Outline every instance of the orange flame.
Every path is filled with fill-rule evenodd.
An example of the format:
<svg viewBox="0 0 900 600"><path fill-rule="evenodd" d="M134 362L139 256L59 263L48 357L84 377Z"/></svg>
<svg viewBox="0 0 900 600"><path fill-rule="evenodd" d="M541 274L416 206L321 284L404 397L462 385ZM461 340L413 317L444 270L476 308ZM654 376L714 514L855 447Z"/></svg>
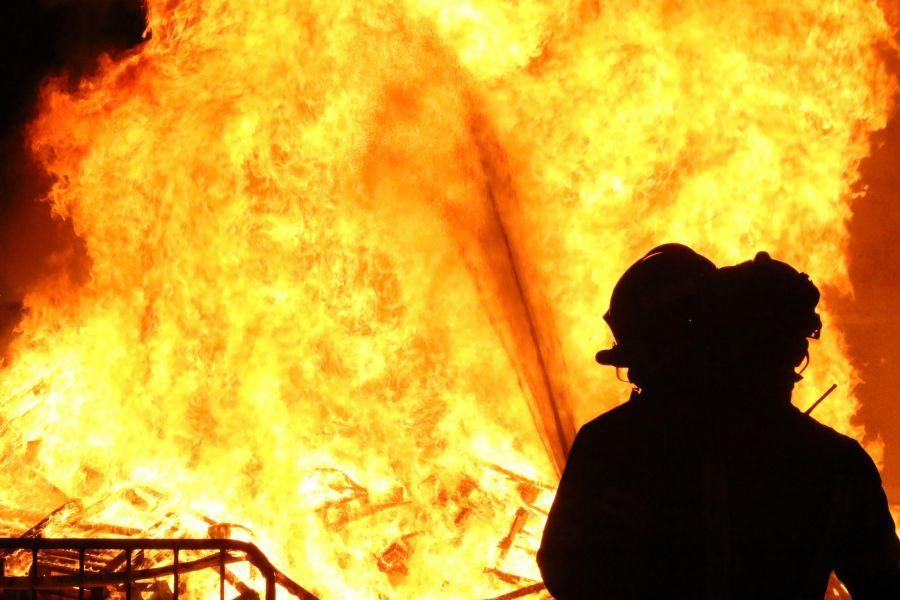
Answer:
<svg viewBox="0 0 900 600"><path fill-rule="evenodd" d="M616 278L642 251L659 242L681 240L723 264L748 259L759 248L799 266L825 289L825 331L796 399L806 406L833 381L841 387L815 414L826 423L860 438L853 375L840 332L829 323L828 296L850 292L844 256L859 162L869 153L868 134L884 126L896 86L879 55L892 35L875 2L536 2L242 2L235 0L149 1L148 40L131 55L110 61L75 91L50 81L30 136L36 153L56 179L49 201L83 239L92 264L86 284L49 280L26 299L28 312L0 380L6 469L2 505L42 508L76 496L94 502L135 486L156 490L170 506L247 526L271 557L305 585L329 597L483 597L510 588L510 578L537 579L532 552L547 499L539 481L553 481L577 425L623 400L627 392L592 362L593 352L611 340L600 319ZM196 535L202 519L182 531Z"/></svg>

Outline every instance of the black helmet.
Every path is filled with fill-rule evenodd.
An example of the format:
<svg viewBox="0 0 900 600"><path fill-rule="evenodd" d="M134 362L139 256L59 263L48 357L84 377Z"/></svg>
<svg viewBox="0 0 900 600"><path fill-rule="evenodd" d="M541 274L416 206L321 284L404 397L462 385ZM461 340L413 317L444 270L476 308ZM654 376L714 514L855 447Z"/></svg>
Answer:
<svg viewBox="0 0 900 600"><path fill-rule="evenodd" d="M797 340L819 337L822 325L820 317L815 309L820 297L819 291L806 273L801 273L786 263L772 259L767 252L759 252L753 260L719 269L712 287L710 310L714 322L733 337Z"/></svg>
<svg viewBox="0 0 900 600"><path fill-rule="evenodd" d="M658 354L660 349L667 348L676 351L695 323L700 309L703 283L717 271L713 263L687 246L670 243L655 247L629 268L618 281L612 293L609 309L604 317L616 340L613 348L599 351L595 357L598 363L620 367L628 367L641 358Z"/></svg>

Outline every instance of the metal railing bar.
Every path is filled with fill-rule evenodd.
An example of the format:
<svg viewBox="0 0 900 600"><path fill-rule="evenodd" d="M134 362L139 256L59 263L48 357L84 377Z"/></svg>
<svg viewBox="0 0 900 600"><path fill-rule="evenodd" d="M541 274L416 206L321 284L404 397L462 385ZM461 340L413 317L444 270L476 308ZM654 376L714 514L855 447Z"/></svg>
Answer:
<svg viewBox="0 0 900 600"><path fill-rule="evenodd" d="M94 587L123 585L130 581L164 577L174 573L172 565L132 571L130 576L123 572L97 573L88 573L76 576L71 575L32 577L0 577L0 589L59 589L73 587L78 587L80 581L84 581L84 587ZM192 561L179 563L179 573L188 573L216 566L221 558L216 554ZM227 555L226 564L244 561L242 557Z"/></svg>
<svg viewBox="0 0 900 600"><path fill-rule="evenodd" d="M231 539L159 538L0 538L0 550L15 550L35 548L41 550L63 550L67 549L108 550L145 549L156 550L217 550L221 549L239 551L251 553L260 553L259 549L252 543Z"/></svg>
<svg viewBox="0 0 900 600"><path fill-rule="evenodd" d="M125 588L125 600L131 600L132 594L132 588L131 584L132 580L132 549L126 550L125 573L126 577Z"/></svg>
<svg viewBox="0 0 900 600"><path fill-rule="evenodd" d="M84 588L85 566L85 549L78 549L79 560L78 575L79 576L78 591L78 596L79 600L84 600L84 594L85 586Z"/></svg>
<svg viewBox="0 0 900 600"><path fill-rule="evenodd" d="M38 578L38 548L31 548L32 558L32 563L30 573L30 581L35 582ZM37 590L32 587L32 600L37 600Z"/></svg>
<svg viewBox="0 0 900 600"><path fill-rule="evenodd" d="M176 553L180 550L206 550L244 553L248 562L258 569L267 580L272 580L273 596L275 583L282 586L290 593L303 600L317 600L316 596L289 578L276 568L260 550L252 543L229 539L174 539L144 538L0 538L0 558L19 550L31 550L34 556L40 550L76 550L80 551L95 550L170 550ZM16 580L3 577L0 581L0 588L5 587L2 582ZM94 581L94 575L86 576L86 581ZM176 567L175 579L180 568ZM177 587L173 594L177 598ZM76 584L69 584L75 588Z"/></svg>

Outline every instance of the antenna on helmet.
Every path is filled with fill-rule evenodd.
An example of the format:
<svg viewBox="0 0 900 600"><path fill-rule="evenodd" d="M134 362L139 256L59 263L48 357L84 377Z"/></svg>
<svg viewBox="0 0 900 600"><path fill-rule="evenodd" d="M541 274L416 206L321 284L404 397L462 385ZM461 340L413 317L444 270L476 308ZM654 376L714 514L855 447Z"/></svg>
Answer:
<svg viewBox="0 0 900 600"><path fill-rule="evenodd" d="M834 383L803 413L806 415L810 415L817 406L826 398L837 388L837 384Z"/></svg>

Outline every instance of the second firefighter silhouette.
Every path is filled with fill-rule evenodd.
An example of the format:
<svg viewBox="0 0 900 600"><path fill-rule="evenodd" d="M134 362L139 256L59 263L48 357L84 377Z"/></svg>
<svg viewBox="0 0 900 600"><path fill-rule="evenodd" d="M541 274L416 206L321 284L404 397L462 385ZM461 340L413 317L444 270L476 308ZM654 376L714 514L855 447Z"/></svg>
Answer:
<svg viewBox="0 0 900 600"><path fill-rule="evenodd" d="M626 368L636 389L628 401L583 426L575 439L544 533L537 559L548 590L557 598L646 599L823 599L830 573L835 572L856 599L900 599L900 548L876 467L859 444L798 411L790 402L793 385L801 378L794 372L807 358L808 338L818 337L821 324L815 309L820 294L807 276L761 252L750 262L720 269L684 245L668 244L654 249L624 273L614 290L606 319L618 343L611 349L597 353L597 362Z"/></svg>

